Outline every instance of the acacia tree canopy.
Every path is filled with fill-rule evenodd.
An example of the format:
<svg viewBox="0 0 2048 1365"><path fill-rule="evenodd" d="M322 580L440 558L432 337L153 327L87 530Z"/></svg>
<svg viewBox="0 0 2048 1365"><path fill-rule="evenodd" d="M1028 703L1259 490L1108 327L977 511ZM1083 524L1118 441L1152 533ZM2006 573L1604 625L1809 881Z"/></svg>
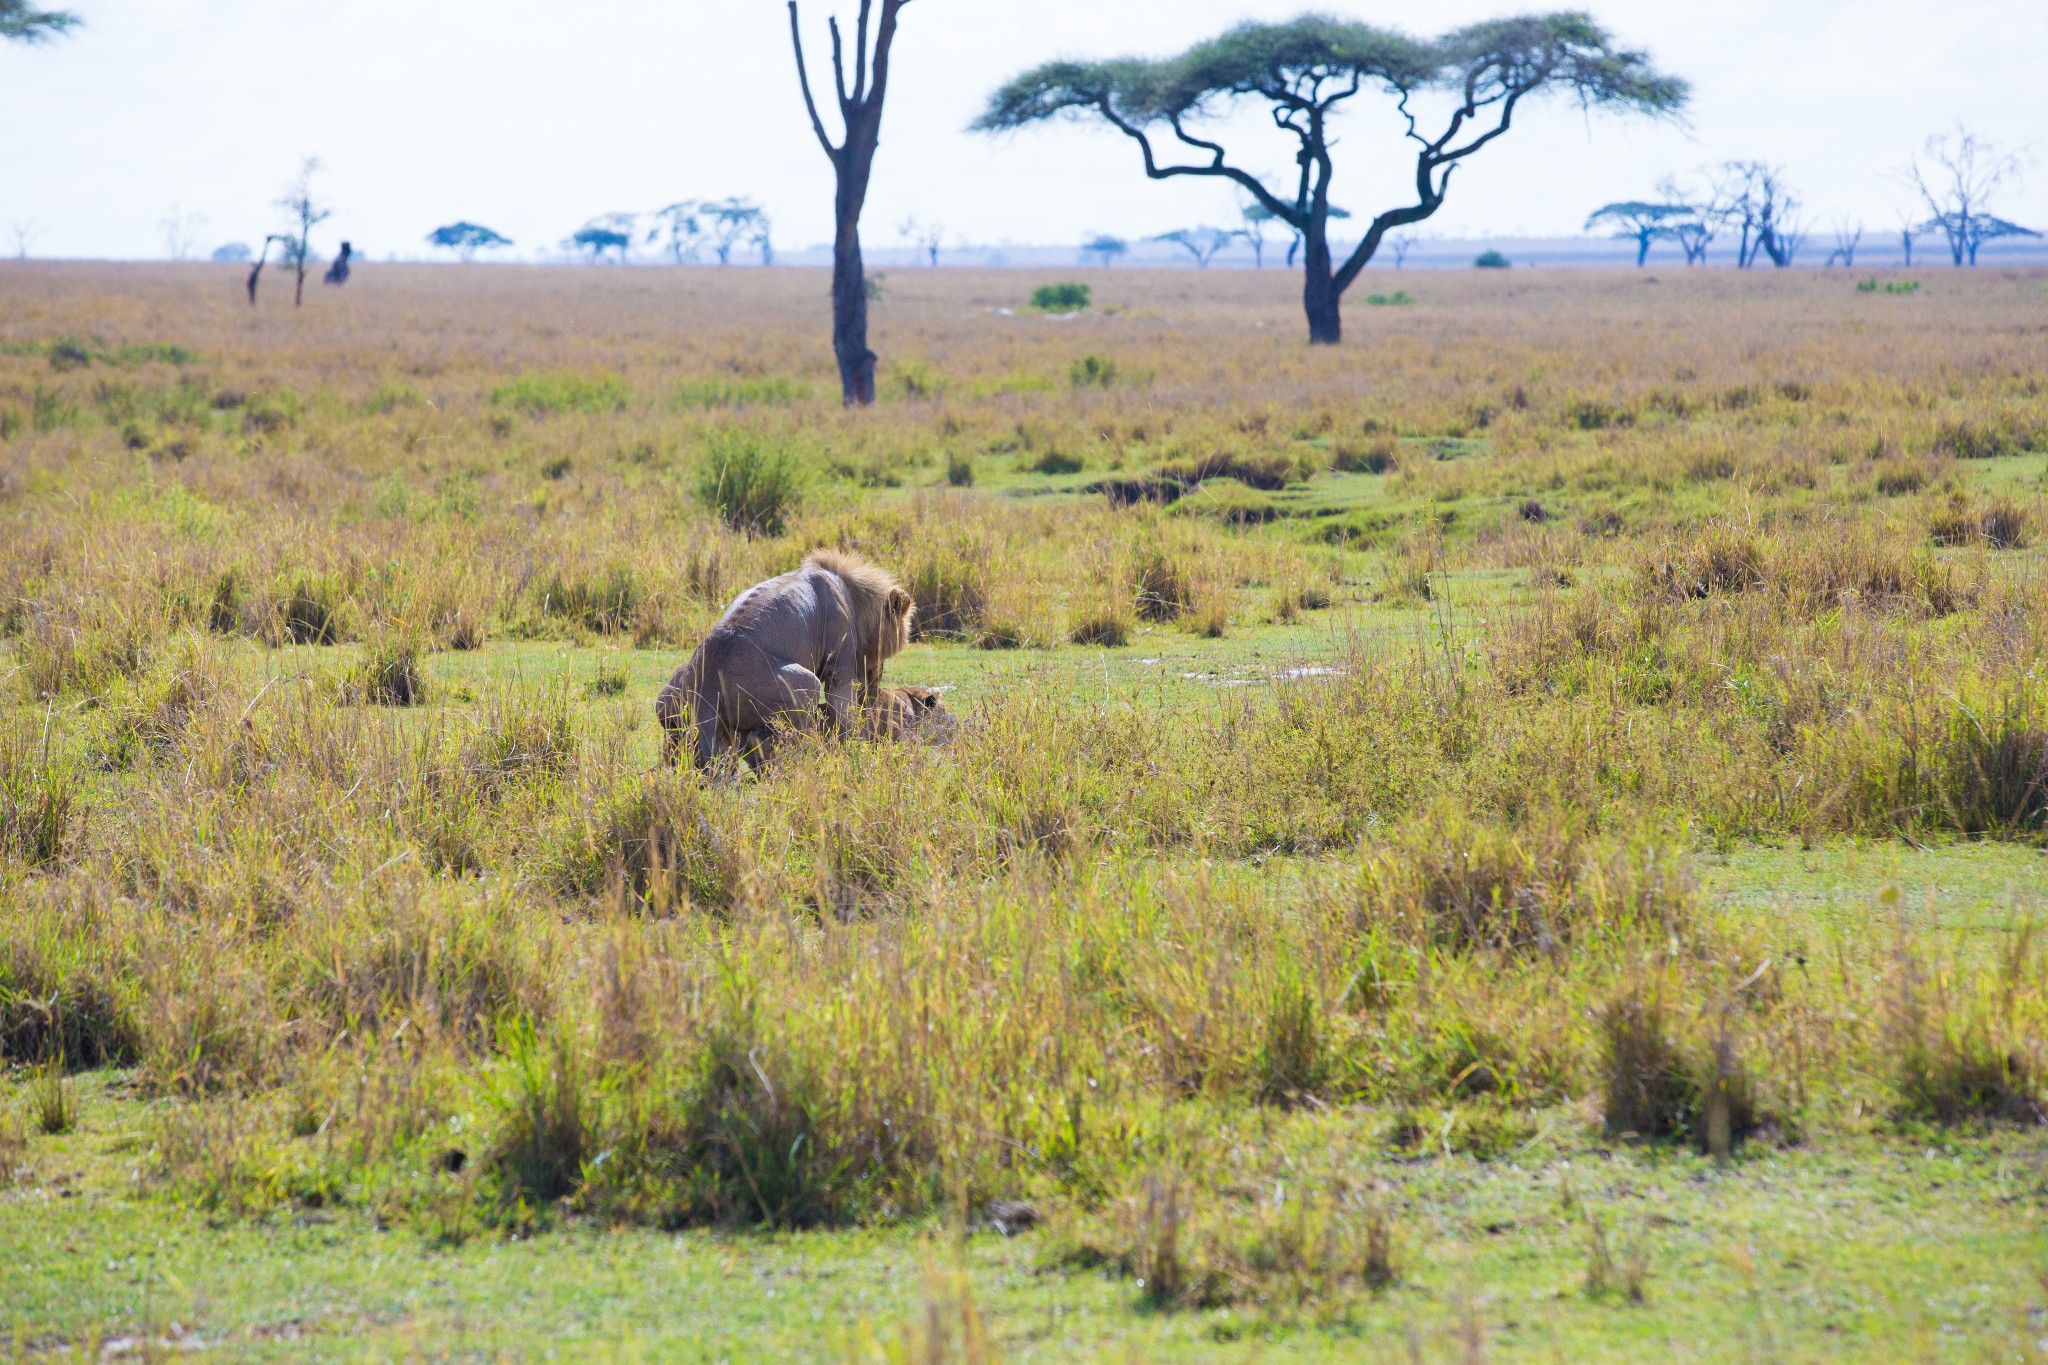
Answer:
<svg viewBox="0 0 2048 1365"><path fill-rule="evenodd" d="M63 10L40 10L33 7L28 0L0 0L0 39L28 43L44 42L77 26L80 21L76 15Z"/></svg>
<svg viewBox="0 0 2048 1365"><path fill-rule="evenodd" d="M1281 23L1245 23L1171 58L1052 62L1026 72L994 92L972 129L993 134L1059 118L1103 121L1139 143L1147 175L1158 180L1190 175L1232 180L1276 218L1301 233L1306 247L1304 297L1312 342L1341 339L1340 299L1389 231L1429 218L1443 203L1452 173L1463 160L1506 133L1522 100L1538 93L1562 93L1586 105L1654 115L1676 114L1689 95L1686 82L1657 72L1645 54L1618 48L1607 32L1584 13L1562 12L1487 21L1425 41L1360 22L1312 14ZM1330 120L1344 102L1369 89L1393 98L1415 155L1415 202L1391 207L1372 218L1362 239L1341 264L1332 259L1327 237L1334 169ZM1223 116L1242 99L1266 103L1276 127L1298 140L1295 182L1277 186L1231 162L1227 148L1198 131L1204 119ZM1448 111L1428 130L1417 104L1433 94L1448 97ZM1161 146L1186 160L1163 160Z"/></svg>

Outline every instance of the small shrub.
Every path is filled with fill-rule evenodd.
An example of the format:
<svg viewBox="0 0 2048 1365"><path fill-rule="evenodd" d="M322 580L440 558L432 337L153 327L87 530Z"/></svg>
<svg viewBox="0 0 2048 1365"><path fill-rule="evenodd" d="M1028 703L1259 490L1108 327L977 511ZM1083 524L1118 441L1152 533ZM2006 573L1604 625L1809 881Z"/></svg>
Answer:
<svg viewBox="0 0 2048 1365"><path fill-rule="evenodd" d="M1564 409L1564 418L1571 425L1582 431L1597 431L1633 426L1636 414L1620 404L1593 397L1581 396L1569 400Z"/></svg>
<svg viewBox="0 0 2048 1365"><path fill-rule="evenodd" d="M730 432L713 436L699 472L696 491L699 502L732 528L749 534L778 535L803 500L803 479L795 456L785 445L770 446L756 433Z"/></svg>
<svg viewBox="0 0 2048 1365"><path fill-rule="evenodd" d="M1112 607L1084 613L1075 622L1069 631L1069 638L1074 644L1119 647L1129 644L1130 621L1122 611Z"/></svg>
<svg viewBox="0 0 2048 1365"><path fill-rule="evenodd" d="M1152 547L1140 555L1135 566L1133 585L1138 615L1147 621L1166 622L1177 620L1191 609L1193 598L1191 585L1184 572L1157 547Z"/></svg>
<svg viewBox="0 0 2048 1365"><path fill-rule="evenodd" d="M1401 290L1390 294L1380 293L1368 295L1365 301L1370 306L1405 306L1413 304L1416 300L1407 291Z"/></svg>
<svg viewBox="0 0 2048 1365"><path fill-rule="evenodd" d="M984 626L988 607L985 571L973 561L955 554L941 553L915 563L904 581L915 602L912 625L914 639L976 639Z"/></svg>
<svg viewBox="0 0 2048 1365"><path fill-rule="evenodd" d="M337 586L327 581L301 578L286 592L274 607L271 624L266 633L273 645L287 643L321 646L337 643L342 637L341 614L343 595Z"/></svg>
<svg viewBox="0 0 2048 1365"><path fill-rule="evenodd" d="M1696 1115L1698 1096L1672 1037L1661 998L1635 989L1612 1001L1599 1018L1602 1047L1602 1116L1609 1135L1633 1134L1651 1139L1688 1133Z"/></svg>
<svg viewBox="0 0 2048 1365"><path fill-rule="evenodd" d="M131 1064L141 1053L138 1026L128 1001L118 994L117 964L72 938L28 934L24 924L12 941L0 946L0 1061L40 1064L60 1057L81 1068Z"/></svg>
<svg viewBox="0 0 2048 1365"><path fill-rule="evenodd" d="M68 853L82 817L79 780L61 760L56 762L22 736L11 734L0 740L0 851L8 859L37 869L57 864Z"/></svg>
<svg viewBox="0 0 2048 1365"><path fill-rule="evenodd" d="M500 1041L501 1069L493 1078L490 1093L499 1117L487 1162L499 1173L508 1202L522 1199L537 1205L551 1204L575 1192L580 1182L584 1163L593 1148L598 1121L593 1097L586 1093L583 1063L567 1034L557 1031L545 1039L525 1020L508 1026Z"/></svg>
<svg viewBox="0 0 2048 1365"><path fill-rule="evenodd" d="M1341 441L1332 446L1331 468L1339 472L1381 475L1392 472L1398 467L1398 445L1394 437L1383 434L1364 443Z"/></svg>
<svg viewBox="0 0 2048 1365"><path fill-rule="evenodd" d="M973 460L964 454L954 453L948 455L946 466L946 480L949 486L958 488L971 487L975 484L975 470Z"/></svg>
<svg viewBox="0 0 2048 1365"><path fill-rule="evenodd" d="M63 1059L60 1053L31 1068L27 1087L26 1100L29 1112L36 1128L45 1135L61 1135L71 1131L77 1120L77 1104L75 1095L66 1077Z"/></svg>
<svg viewBox="0 0 2048 1365"><path fill-rule="evenodd" d="M1045 475L1067 475L1082 472L1086 467L1086 461L1078 456L1065 453L1056 449L1048 449L1035 460L1023 466L1027 471Z"/></svg>
<svg viewBox="0 0 2048 1365"><path fill-rule="evenodd" d="M614 562L595 574L566 580L559 571L544 582L541 591L542 616L567 619L594 633L606 635L623 633L633 626L646 592L640 574L630 565Z"/></svg>
<svg viewBox="0 0 2048 1365"><path fill-rule="evenodd" d="M297 394L289 390L277 390L257 394L249 398L243 408L242 424L244 432L254 435L265 435L281 433L295 427L303 416L304 404Z"/></svg>
<svg viewBox="0 0 2048 1365"><path fill-rule="evenodd" d="M590 375L568 372L540 372L520 375L492 390L490 400L493 405L508 407L534 418L567 412L598 414L623 411L632 398L631 391L624 380L615 375L601 373Z"/></svg>
<svg viewBox="0 0 2048 1365"><path fill-rule="evenodd" d="M736 407L755 405L785 404L808 400L813 395L810 385L779 376L762 379L714 377L683 382L672 392L671 403L681 408Z"/></svg>
<svg viewBox="0 0 2048 1365"><path fill-rule="evenodd" d="M1473 263L1475 268L1486 269L1509 269L1512 264L1509 258L1498 250L1490 249L1476 256Z"/></svg>
<svg viewBox="0 0 2048 1365"><path fill-rule="evenodd" d="M1083 356L1074 361L1070 369L1070 384L1075 388L1111 388L1119 379L1119 370L1116 362L1108 358L1091 353Z"/></svg>
<svg viewBox="0 0 2048 1365"><path fill-rule="evenodd" d="M458 763L464 774L488 796L496 796L508 781L561 776L576 753L577 743L568 697L558 690L528 696L504 695L489 702L480 729L461 746Z"/></svg>
<svg viewBox="0 0 2048 1365"><path fill-rule="evenodd" d="M600 659L587 686L588 693L593 697L618 697L625 693L629 685L629 676L623 664L613 657L606 657Z"/></svg>
<svg viewBox="0 0 2048 1365"><path fill-rule="evenodd" d="M1888 982L1887 1046L1892 1058L1892 1083L1900 1116L1949 1125L1988 1119L2032 1124L2048 1121L2048 1065L2035 1029L2025 1026L2019 1007L2037 1001L2044 965L2037 926L2029 923L2010 936L1993 980L1960 981L1950 965L1926 963L1903 931L1895 952ZM1897 890L1888 888L1882 898L1896 905Z"/></svg>
<svg viewBox="0 0 2048 1365"><path fill-rule="evenodd" d="M426 697L427 681L420 657L422 647L410 635L377 640L367 649L346 689L349 697L372 705L398 707L422 705Z"/></svg>
<svg viewBox="0 0 2048 1365"><path fill-rule="evenodd" d="M1907 461L1888 461L1877 468L1874 487L1881 496L1894 497L1920 492L1929 478L1926 468L1918 463Z"/></svg>
<svg viewBox="0 0 2048 1365"><path fill-rule="evenodd" d="M1085 283L1064 282L1039 286L1032 292L1030 306L1041 311L1067 313L1083 311L1092 305L1092 288Z"/></svg>

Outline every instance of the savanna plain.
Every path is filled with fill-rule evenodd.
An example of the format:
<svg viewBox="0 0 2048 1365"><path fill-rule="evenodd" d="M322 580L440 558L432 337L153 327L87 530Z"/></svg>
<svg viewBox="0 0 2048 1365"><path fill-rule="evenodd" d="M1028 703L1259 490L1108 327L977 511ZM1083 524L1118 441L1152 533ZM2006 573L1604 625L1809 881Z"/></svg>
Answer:
<svg viewBox="0 0 2048 1365"><path fill-rule="evenodd" d="M1306 348L1292 278L1279 272L1091 272L1092 309L1039 314L1017 272L890 271L875 309L883 401L842 412L827 342L825 277L807 271L366 267L345 288L247 306L231 268L3 264L0 289L0 1349L17 1355L922 1360L2034 1360L2048 1353L2048 933L2048 576L2048 275L1987 269L1859 279L1842 272L1383 272L1354 288L1342 347ZM854 550L902 578L919 626L887 681L937 687L960 724L948 744L798 737L757 777L664 767L653 694L735 593L823 546Z"/></svg>

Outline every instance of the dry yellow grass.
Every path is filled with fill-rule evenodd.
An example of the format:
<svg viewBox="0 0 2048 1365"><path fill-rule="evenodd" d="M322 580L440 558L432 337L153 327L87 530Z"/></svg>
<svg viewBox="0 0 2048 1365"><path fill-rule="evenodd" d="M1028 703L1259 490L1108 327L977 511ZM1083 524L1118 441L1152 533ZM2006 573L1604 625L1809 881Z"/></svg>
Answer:
<svg viewBox="0 0 2048 1365"><path fill-rule="evenodd" d="M885 401L868 413L837 408L820 276L805 272L364 268L346 290L250 313L221 269L0 265L0 571L11 695L0 741L0 1056L139 1065L145 1086L175 1096L153 1170L172 1186L229 1207L372 1198L390 1216L522 1226L562 1209L654 1223L884 1221L1021 1194L1070 1212L1104 1263L1146 1265L1179 1176L1156 1167L1194 1115L1450 1111L1469 1150L1507 1150L1542 1116L1724 1152L1745 1137L2039 1116L2048 1008L2036 935L1961 956L1888 912L1831 942L1703 899L1689 864L1703 850L1837 837L2038 840L2048 828L2047 597L2036 554L2048 443L2048 297L2039 274L1943 271L1914 296L1868 296L1827 272L1406 274L1414 305L1356 309L1350 345L1308 350L1282 273L1105 273L1095 313L1057 320L1021 310L1034 276L892 271L875 318ZM650 685L739 588L830 542L854 546L903 575L933 631L892 676L961 684L962 735L947 751L807 743L763 780L725 787L655 767ZM1262 1252L1223 1242L1163 1303L1364 1292L1390 1275L1383 1215L1336 1202ZM432 1162L456 1147L475 1160L453 1188ZM1323 1265L1310 1234L1380 1267ZM739 468L757 502L724 504Z"/></svg>

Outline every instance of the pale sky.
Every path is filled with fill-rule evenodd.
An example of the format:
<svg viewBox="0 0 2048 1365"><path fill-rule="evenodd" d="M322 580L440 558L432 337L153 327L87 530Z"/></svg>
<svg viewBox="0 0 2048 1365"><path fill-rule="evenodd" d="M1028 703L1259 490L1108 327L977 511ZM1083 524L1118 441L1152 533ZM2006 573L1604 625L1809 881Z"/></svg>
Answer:
<svg viewBox="0 0 2048 1365"><path fill-rule="evenodd" d="M199 216L198 245L259 240L279 219L271 204L308 154L326 164L316 187L338 210L314 246L349 237L372 256L422 254L424 233L455 218L482 222L516 239L520 256L553 246L592 216L693 198L752 195L771 211L783 250L829 240L831 180L798 101L783 3L759 0L68 0L86 27L49 46L0 50L0 253L13 254L12 224L33 223L32 253L45 256L150 257L166 254L159 224L174 203ZM1430 236L1570 235L1600 202L1649 196L1660 175L1738 156L1784 163L1816 229L1856 217L1877 237L1893 234L1909 196L1887 175L1930 134L1964 123L2007 147L2036 153L2023 183L1998 205L2006 217L2048 228L2048 4L2034 0L1749 0L1592 0L1589 7L1619 38L1695 84L1686 128L1546 108L1466 166ZM1111 131L1052 126L994 140L964 131L992 88L1029 65L1059 56L1164 55L1248 17L1288 18L1315 0L914 0L906 9L866 232L871 246L893 246L906 216L941 222L961 242L1061 244L1100 230L1132 237L1235 218L1230 191L1215 183L1146 181L1133 146ZM1413 171L1384 97L1362 94L1338 152L1337 201L1358 213L1387 206ZM1325 0L1320 9L1425 34L1518 8L1492 0L1444 0L1427 7L1372 0ZM1246 163L1278 171L1292 159L1254 120L1242 123ZM815 74L824 59L824 0L805 0Z"/></svg>

